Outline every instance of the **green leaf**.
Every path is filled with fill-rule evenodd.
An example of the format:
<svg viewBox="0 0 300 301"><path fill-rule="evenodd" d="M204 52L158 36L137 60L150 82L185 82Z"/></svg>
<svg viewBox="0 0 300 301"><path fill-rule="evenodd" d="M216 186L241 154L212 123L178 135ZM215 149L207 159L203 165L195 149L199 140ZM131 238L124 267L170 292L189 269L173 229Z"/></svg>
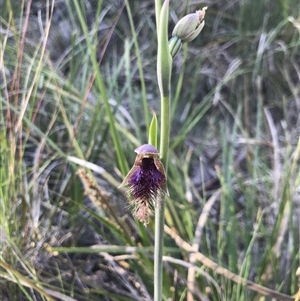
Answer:
<svg viewBox="0 0 300 301"><path fill-rule="evenodd" d="M153 115L149 128L149 137L148 142L156 148L157 148L157 117L154 111L153 110Z"/></svg>

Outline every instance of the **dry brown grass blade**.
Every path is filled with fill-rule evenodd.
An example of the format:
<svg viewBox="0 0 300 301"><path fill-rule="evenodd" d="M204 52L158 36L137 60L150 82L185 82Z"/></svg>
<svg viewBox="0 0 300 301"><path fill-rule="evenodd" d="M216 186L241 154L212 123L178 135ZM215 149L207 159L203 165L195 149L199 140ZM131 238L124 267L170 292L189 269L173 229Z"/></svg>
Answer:
<svg viewBox="0 0 300 301"><path fill-rule="evenodd" d="M295 301L300 301L300 266L299 266L296 272L296 276L298 277L298 285L299 289L297 293L296 293L294 297L295 297Z"/></svg>
<svg viewBox="0 0 300 301"><path fill-rule="evenodd" d="M294 301L295 299L291 296L284 294L278 292L245 279L220 266L216 263L201 253L199 252L195 252L193 247L176 234L172 229L165 225L164 230L169 236L173 238L176 244L181 248L188 252L194 252L194 256L195 256L196 260L200 261L204 266L214 271L218 274L223 276L228 279L234 282L245 286L249 289L258 293L262 295L271 297L277 300L286 301Z"/></svg>
<svg viewBox="0 0 300 301"><path fill-rule="evenodd" d="M212 207L218 199L219 196L222 190L218 189L209 199L205 204L202 211L201 215L199 217L198 222L196 228L193 245L192 247L193 247L194 252L198 252L200 245L203 230L207 220L208 214L211 210ZM192 301L194 300L193 295L194 290L195 292L195 276L196 270L194 266L188 268L188 276L187 280L188 286L187 301ZM197 259L195 255L197 253L191 253L189 259L190 263L194 265L195 264Z"/></svg>
<svg viewBox="0 0 300 301"><path fill-rule="evenodd" d="M275 202L280 199L280 195L281 191L280 191L282 168L280 160L280 153L279 140L277 130L274 121L270 112L267 108L264 108L265 117L268 124L271 135L272 136L273 154L273 198ZM283 212L279 230L276 241L272 248L274 254L278 259L280 255L280 250L286 233L288 230L290 214L291 206L290 202L286 201ZM271 278L271 276L274 268L271 263L268 263L261 278L265 281Z"/></svg>
<svg viewBox="0 0 300 301"><path fill-rule="evenodd" d="M1 277L10 281L11 282L18 283L22 285L23 286L33 289L46 298L46 300L52 301L56 301L58 299L56 299L51 296L57 297L61 300L70 301L76 301L75 299L71 298L68 297L63 294L56 292L52 290L42 288L39 284L35 283L33 280L29 279L17 271L12 267L6 263L0 260L0 265L3 269L7 271L7 274L4 273L0 271L0 277Z"/></svg>

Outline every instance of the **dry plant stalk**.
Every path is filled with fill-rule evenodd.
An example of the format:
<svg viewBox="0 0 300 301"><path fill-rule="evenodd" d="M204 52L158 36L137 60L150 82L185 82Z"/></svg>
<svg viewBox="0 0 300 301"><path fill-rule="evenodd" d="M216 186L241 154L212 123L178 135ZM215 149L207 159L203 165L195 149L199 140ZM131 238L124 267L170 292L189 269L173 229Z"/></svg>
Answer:
<svg viewBox="0 0 300 301"><path fill-rule="evenodd" d="M194 251L193 253L190 254L189 259L190 263L194 265L196 264L197 258L194 252L196 252L199 250L202 234L205 225L208 217L208 213L209 213L212 207L218 199L218 198L222 191L222 189L218 189L209 199L206 203L200 216L199 217L197 225L195 232L194 239L192 247ZM188 268L188 276L187 280L188 286L187 301L192 301L194 300L193 293L196 289L195 284L195 277L196 271L195 266L193 266Z"/></svg>
<svg viewBox="0 0 300 301"><path fill-rule="evenodd" d="M88 174L87 174L83 168L80 168L77 172L77 174L80 178L84 187L84 192L92 201L95 205L96 207L100 207L104 209L105 211L109 206L109 197L106 192L99 187L99 186L92 177Z"/></svg>
<svg viewBox="0 0 300 301"><path fill-rule="evenodd" d="M299 266L296 272L296 276L298 277L298 288L299 286L298 292L294 295L295 301L300 301L300 266Z"/></svg>
<svg viewBox="0 0 300 301"><path fill-rule="evenodd" d="M107 192L98 185L92 175L88 174L83 168L79 168L77 174L80 178L82 182L84 187L85 193L91 200L95 206L95 207L99 208L99 207L103 209L107 215L107 221L115 226L113 227L121 228L127 235L131 236L132 232L124 220L120 218L116 207L113 205Z"/></svg>
<svg viewBox="0 0 300 301"><path fill-rule="evenodd" d="M294 297L278 292L243 278L220 266L215 262L210 259L203 254L199 252L194 251L194 247L189 244L185 241L169 227L165 225L164 230L168 235L172 237L177 245L181 248L188 252L193 252L194 254L194 258L200 262L206 267L213 270L215 272L234 282L245 286L249 289L258 293L265 296L268 296L277 300L284 301L295 301Z"/></svg>

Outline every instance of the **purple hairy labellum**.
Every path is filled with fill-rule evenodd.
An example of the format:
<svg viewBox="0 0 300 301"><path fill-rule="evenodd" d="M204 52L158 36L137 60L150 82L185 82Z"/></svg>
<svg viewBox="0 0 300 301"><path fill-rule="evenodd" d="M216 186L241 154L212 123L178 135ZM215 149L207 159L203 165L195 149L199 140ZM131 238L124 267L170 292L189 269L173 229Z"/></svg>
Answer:
<svg viewBox="0 0 300 301"><path fill-rule="evenodd" d="M127 185L129 186L127 195L131 206L133 207L133 216L145 224L149 223L148 222L154 206L160 206L162 200L165 193L167 193L167 188L166 177L164 167L159 158L159 152L155 147L149 144L144 144L136 149L135 151L137 155L133 166L119 187Z"/></svg>

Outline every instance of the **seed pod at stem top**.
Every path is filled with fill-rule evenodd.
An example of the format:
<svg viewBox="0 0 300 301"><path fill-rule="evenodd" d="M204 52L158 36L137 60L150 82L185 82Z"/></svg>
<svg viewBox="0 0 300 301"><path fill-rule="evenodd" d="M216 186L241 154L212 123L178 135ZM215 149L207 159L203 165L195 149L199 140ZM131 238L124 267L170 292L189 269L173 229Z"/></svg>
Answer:
<svg viewBox="0 0 300 301"><path fill-rule="evenodd" d="M204 7L203 9L187 15L178 21L172 33L173 38L174 36L178 37L183 42L189 42L195 39L199 34L203 28L205 23L204 19L207 7Z"/></svg>

